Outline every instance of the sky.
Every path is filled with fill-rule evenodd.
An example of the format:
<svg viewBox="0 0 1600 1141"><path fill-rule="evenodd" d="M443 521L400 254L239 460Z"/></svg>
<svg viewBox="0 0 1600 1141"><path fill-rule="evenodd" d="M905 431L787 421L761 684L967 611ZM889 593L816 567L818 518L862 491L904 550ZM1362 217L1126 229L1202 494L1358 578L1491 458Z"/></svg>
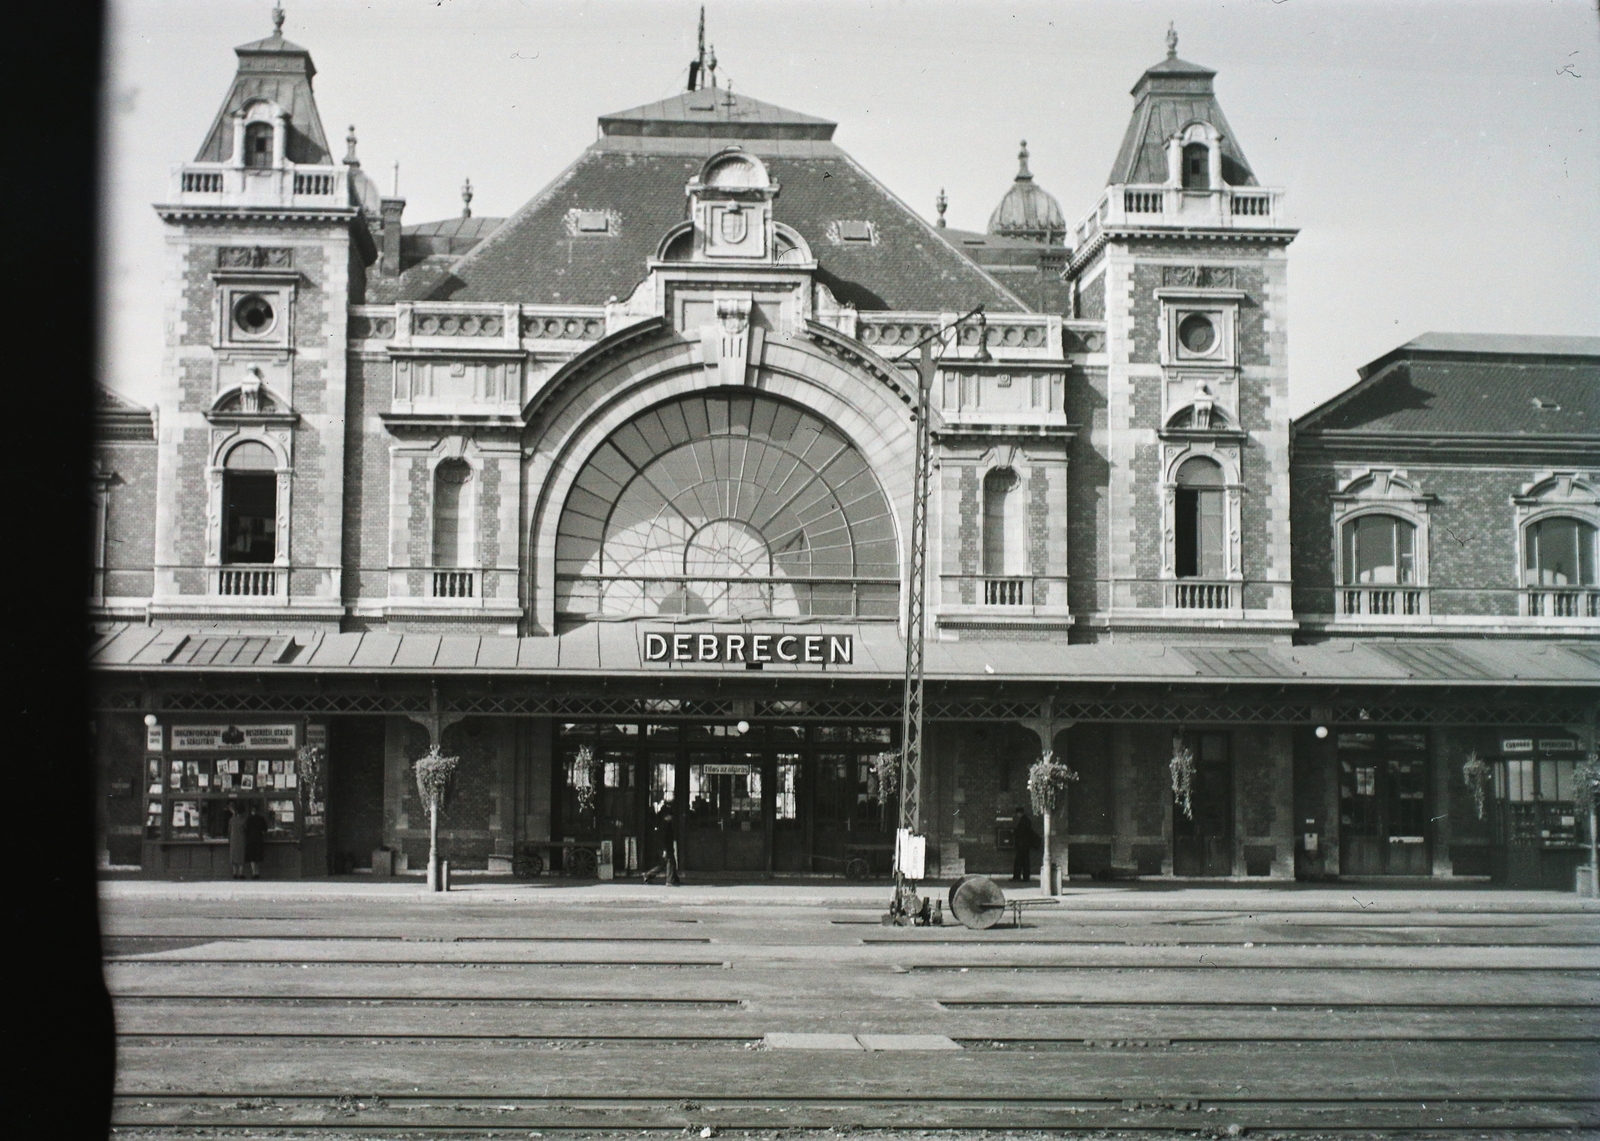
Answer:
<svg viewBox="0 0 1600 1141"><path fill-rule="evenodd" d="M1425 3L1420 0L847 0L709 0L706 35L736 92L839 122L835 141L930 221L940 188L948 195L950 226L981 231L1015 175L1018 142L1026 138L1037 183L1057 196L1071 225L1094 207L1133 109L1129 91L1145 68L1164 59L1167 24L1176 24L1180 57L1216 70L1216 95L1260 183L1284 189L1288 222L1301 231L1288 252L1290 413L1299 415L1353 383L1359 366L1425 331L1600 335L1600 21L1596 0ZM474 215L506 216L533 196L597 137L596 118L682 91L694 49L699 0L286 0L285 36L313 53L317 104L336 157L353 123L364 168L389 192L397 160L407 225L458 215L462 180L471 177ZM151 205L165 198L171 165L194 159L237 68L233 47L271 33L271 0L109 0L102 206L103 382L145 405L154 402L162 354L164 234Z"/></svg>

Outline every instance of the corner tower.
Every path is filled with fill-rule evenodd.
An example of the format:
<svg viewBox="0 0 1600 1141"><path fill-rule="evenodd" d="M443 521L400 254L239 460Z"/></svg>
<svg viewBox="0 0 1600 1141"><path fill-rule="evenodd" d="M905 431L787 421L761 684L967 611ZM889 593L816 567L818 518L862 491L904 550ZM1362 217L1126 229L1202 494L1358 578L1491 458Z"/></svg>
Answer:
<svg viewBox="0 0 1600 1141"><path fill-rule="evenodd" d="M248 627L300 621L336 625L342 613L341 587L347 324L350 304L363 300L365 272L378 253L363 204L377 198L352 153L343 164L333 160L311 88L315 69L308 51L282 36L283 10L275 8L273 34L236 48L239 70L194 161L174 167L167 199L155 207L165 226L168 255L166 340L159 389L160 419L153 616L221 619Z"/></svg>
<svg viewBox="0 0 1600 1141"><path fill-rule="evenodd" d="M1104 194L1075 231L1066 277L1074 286L1078 316L1106 321L1106 425L1095 434L1108 462L1108 485L1098 525L1104 536L1102 611L1088 626L1100 636L1161 637L1172 631L1288 636L1294 628L1290 595L1286 317L1286 251L1296 232L1281 224L1282 191L1260 186L1214 95L1214 71L1177 58L1177 34L1169 28L1167 58L1147 70L1131 91L1136 104Z"/></svg>

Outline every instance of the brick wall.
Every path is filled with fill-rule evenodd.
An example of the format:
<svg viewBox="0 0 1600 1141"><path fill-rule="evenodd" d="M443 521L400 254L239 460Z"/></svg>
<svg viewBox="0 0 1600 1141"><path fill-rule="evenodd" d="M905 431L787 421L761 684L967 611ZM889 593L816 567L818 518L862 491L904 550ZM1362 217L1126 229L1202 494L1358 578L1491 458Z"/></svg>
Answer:
<svg viewBox="0 0 1600 1141"><path fill-rule="evenodd" d="M1077 615L1088 615L1103 609L1109 603L1105 582L1110 566L1105 544L1109 465L1106 448L1107 409L1106 398L1106 373L1099 369L1070 371L1067 375L1065 399L1068 423L1080 426L1080 435L1071 451L1067 514L1069 595L1071 609Z"/></svg>
<svg viewBox="0 0 1600 1141"><path fill-rule="evenodd" d="M106 492L107 500L104 561L106 571L105 594L112 597L149 597L153 588L153 564L155 545L154 521L156 497L157 450L154 442L117 441L96 443L95 453L102 469L114 474Z"/></svg>

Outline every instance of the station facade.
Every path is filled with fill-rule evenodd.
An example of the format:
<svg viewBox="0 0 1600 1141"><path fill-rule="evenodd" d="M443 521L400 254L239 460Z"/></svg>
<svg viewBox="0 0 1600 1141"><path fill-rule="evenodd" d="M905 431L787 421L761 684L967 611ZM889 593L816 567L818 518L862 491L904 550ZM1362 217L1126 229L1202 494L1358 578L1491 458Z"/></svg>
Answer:
<svg viewBox="0 0 1600 1141"><path fill-rule="evenodd" d="M441 835L455 867L510 874L553 863L587 873L597 853L617 876L648 866L647 814L673 796L686 875L886 871L897 811L875 758L898 749L920 352L931 345L933 464L926 605L928 750L921 805L932 874L1010 869L1009 824L1042 749L1078 771L1065 821L1071 873L1191 877L1486 876L1570 889L1586 838L1572 802L1575 767L1594 747L1600 667L1600 340L1427 335L1372 363L1346 394L1290 422L1284 191L1260 184L1216 102L1213 72L1168 53L1134 85L1132 117L1103 194L1075 226L1028 172L1027 156L983 235L924 220L832 141L836 124L717 87L713 69L676 97L599 118L599 138L510 218L462 217L412 226L360 165L353 131L336 159L316 110L311 57L278 30L238 49L239 72L194 160L178 165L158 214L169 256L165 361L154 408L103 391L93 480L96 543L90 602L105 862L155 875L226 875L226 809L254 800L270 820L268 875L313 876L425 860L429 833L409 766L433 745L462 759Z"/></svg>

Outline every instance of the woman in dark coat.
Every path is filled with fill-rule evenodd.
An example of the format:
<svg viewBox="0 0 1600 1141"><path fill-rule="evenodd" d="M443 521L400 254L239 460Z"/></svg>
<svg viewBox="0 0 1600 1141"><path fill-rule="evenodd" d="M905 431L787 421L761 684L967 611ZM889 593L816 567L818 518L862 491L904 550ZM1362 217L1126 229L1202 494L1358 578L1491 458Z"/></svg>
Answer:
<svg viewBox="0 0 1600 1141"><path fill-rule="evenodd" d="M243 806L235 802L229 806L229 814L227 830L232 878L238 879L243 877L247 846L247 817Z"/></svg>
<svg viewBox="0 0 1600 1141"><path fill-rule="evenodd" d="M677 850L675 820L672 800L668 797L655 815L655 840L661 853L660 862L642 874L642 882L648 884L658 875L665 873L668 885L677 887L681 884L677 864Z"/></svg>
<svg viewBox="0 0 1600 1141"><path fill-rule="evenodd" d="M260 866L264 859L266 834L268 829L267 823L260 813L259 805L252 803L244 825L244 856L250 867L252 879L260 879Z"/></svg>

